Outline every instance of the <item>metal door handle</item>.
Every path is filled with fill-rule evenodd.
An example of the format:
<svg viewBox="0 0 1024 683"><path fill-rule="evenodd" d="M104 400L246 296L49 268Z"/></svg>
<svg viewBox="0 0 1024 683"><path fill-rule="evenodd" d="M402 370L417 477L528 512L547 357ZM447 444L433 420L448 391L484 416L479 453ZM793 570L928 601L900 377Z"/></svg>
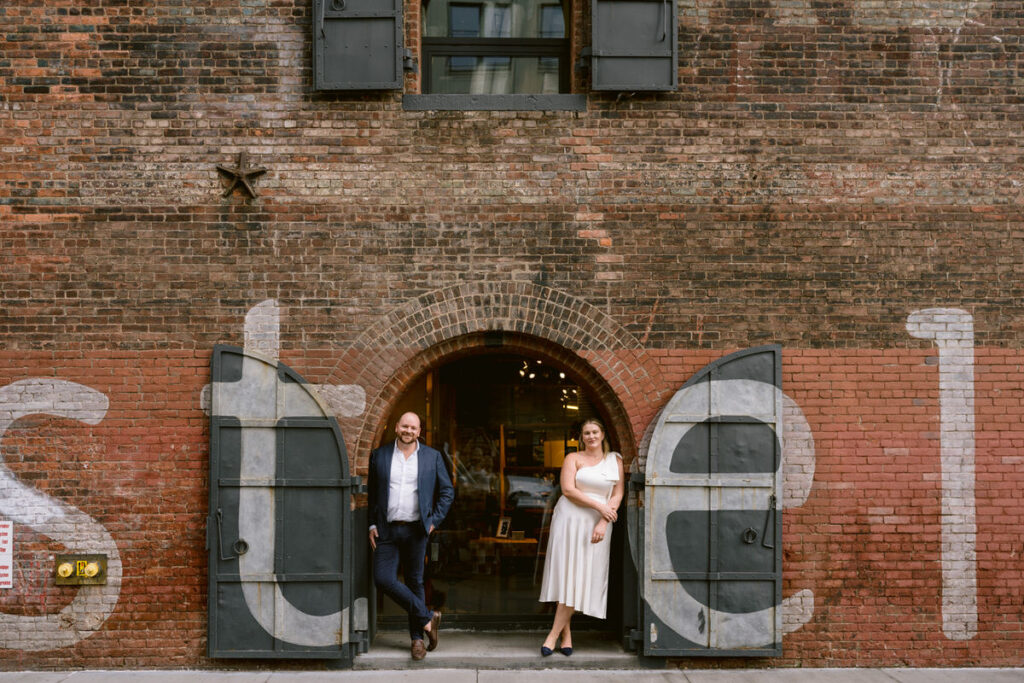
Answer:
<svg viewBox="0 0 1024 683"><path fill-rule="evenodd" d="M223 553L224 546L222 536L222 520L223 516L222 511L219 507L216 513L217 518L218 536L218 554L221 561L228 561L236 558L246 553L249 547L247 542L241 538L237 539L232 545L235 555L225 557Z"/></svg>
<svg viewBox="0 0 1024 683"><path fill-rule="evenodd" d="M766 514L762 536L762 547L769 549L774 549L774 532L773 535L773 542L770 546L767 542L769 525L776 508L777 499L775 493L770 496L769 506Z"/></svg>

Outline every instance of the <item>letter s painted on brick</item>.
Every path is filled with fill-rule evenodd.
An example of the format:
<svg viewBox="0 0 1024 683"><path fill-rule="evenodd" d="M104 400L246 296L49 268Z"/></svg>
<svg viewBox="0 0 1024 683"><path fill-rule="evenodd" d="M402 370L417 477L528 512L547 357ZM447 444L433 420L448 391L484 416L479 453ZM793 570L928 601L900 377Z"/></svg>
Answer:
<svg viewBox="0 0 1024 683"><path fill-rule="evenodd" d="M87 514L21 483L0 459L0 516L28 526L63 545L68 552L107 554L107 585L81 587L72 601L58 613L39 616L0 614L0 648L39 651L71 646L98 631L116 607L121 586L122 566L118 549L108 531ZM108 398L98 391L72 382L46 378L31 378L0 387L0 446L7 429L17 420L30 414L46 414L97 424L104 418L108 407Z"/></svg>

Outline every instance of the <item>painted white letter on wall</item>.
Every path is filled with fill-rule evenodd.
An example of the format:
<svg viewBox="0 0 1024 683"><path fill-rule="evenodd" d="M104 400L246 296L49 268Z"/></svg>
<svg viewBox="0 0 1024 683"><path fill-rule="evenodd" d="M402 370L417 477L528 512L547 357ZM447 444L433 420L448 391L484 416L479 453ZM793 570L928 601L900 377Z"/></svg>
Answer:
<svg viewBox="0 0 1024 683"><path fill-rule="evenodd" d="M112 613L117 604L121 585L122 567L118 549L108 531L88 515L73 507L50 497L20 482L0 460L0 516L29 527L63 545L67 552L107 554L107 585L81 587L72 601L58 613L39 616L0 614L0 648L39 651L71 646L97 631ZM106 414L108 399L100 392L76 383L48 378L34 378L16 382L0 388L0 440L13 422L28 415L47 414L97 424Z"/></svg>
<svg viewBox="0 0 1024 683"><path fill-rule="evenodd" d="M944 635L953 640L969 640L977 634L977 619L975 464L974 351L973 319L970 313L959 309L936 308L916 311L908 316L906 327L911 336L933 340L939 351L940 449L942 493L941 512L942 613Z"/></svg>

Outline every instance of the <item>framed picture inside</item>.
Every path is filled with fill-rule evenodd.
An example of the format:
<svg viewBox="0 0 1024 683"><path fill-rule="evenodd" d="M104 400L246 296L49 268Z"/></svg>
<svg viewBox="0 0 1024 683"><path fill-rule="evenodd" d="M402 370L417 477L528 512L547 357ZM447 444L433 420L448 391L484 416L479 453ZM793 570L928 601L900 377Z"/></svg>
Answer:
<svg viewBox="0 0 1024 683"><path fill-rule="evenodd" d="M508 538L511 525L511 517L501 517L499 520L496 533L496 537L501 538Z"/></svg>

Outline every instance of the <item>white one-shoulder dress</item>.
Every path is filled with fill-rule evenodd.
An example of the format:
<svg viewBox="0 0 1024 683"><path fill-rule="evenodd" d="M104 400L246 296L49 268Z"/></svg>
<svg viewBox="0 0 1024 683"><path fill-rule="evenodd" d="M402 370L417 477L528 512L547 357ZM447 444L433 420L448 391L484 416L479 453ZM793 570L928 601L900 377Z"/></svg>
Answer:
<svg viewBox="0 0 1024 683"><path fill-rule="evenodd" d="M602 516L595 508L579 506L563 494L556 504L552 516L539 602L558 602L572 607L577 611L601 619L606 617L608 577L612 523L608 524L604 539L598 543L591 543L593 531ZM622 458L617 452L609 452L598 465L580 468L576 474L576 487L582 493L596 500L607 503L611 497L619 477L617 458Z"/></svg>

